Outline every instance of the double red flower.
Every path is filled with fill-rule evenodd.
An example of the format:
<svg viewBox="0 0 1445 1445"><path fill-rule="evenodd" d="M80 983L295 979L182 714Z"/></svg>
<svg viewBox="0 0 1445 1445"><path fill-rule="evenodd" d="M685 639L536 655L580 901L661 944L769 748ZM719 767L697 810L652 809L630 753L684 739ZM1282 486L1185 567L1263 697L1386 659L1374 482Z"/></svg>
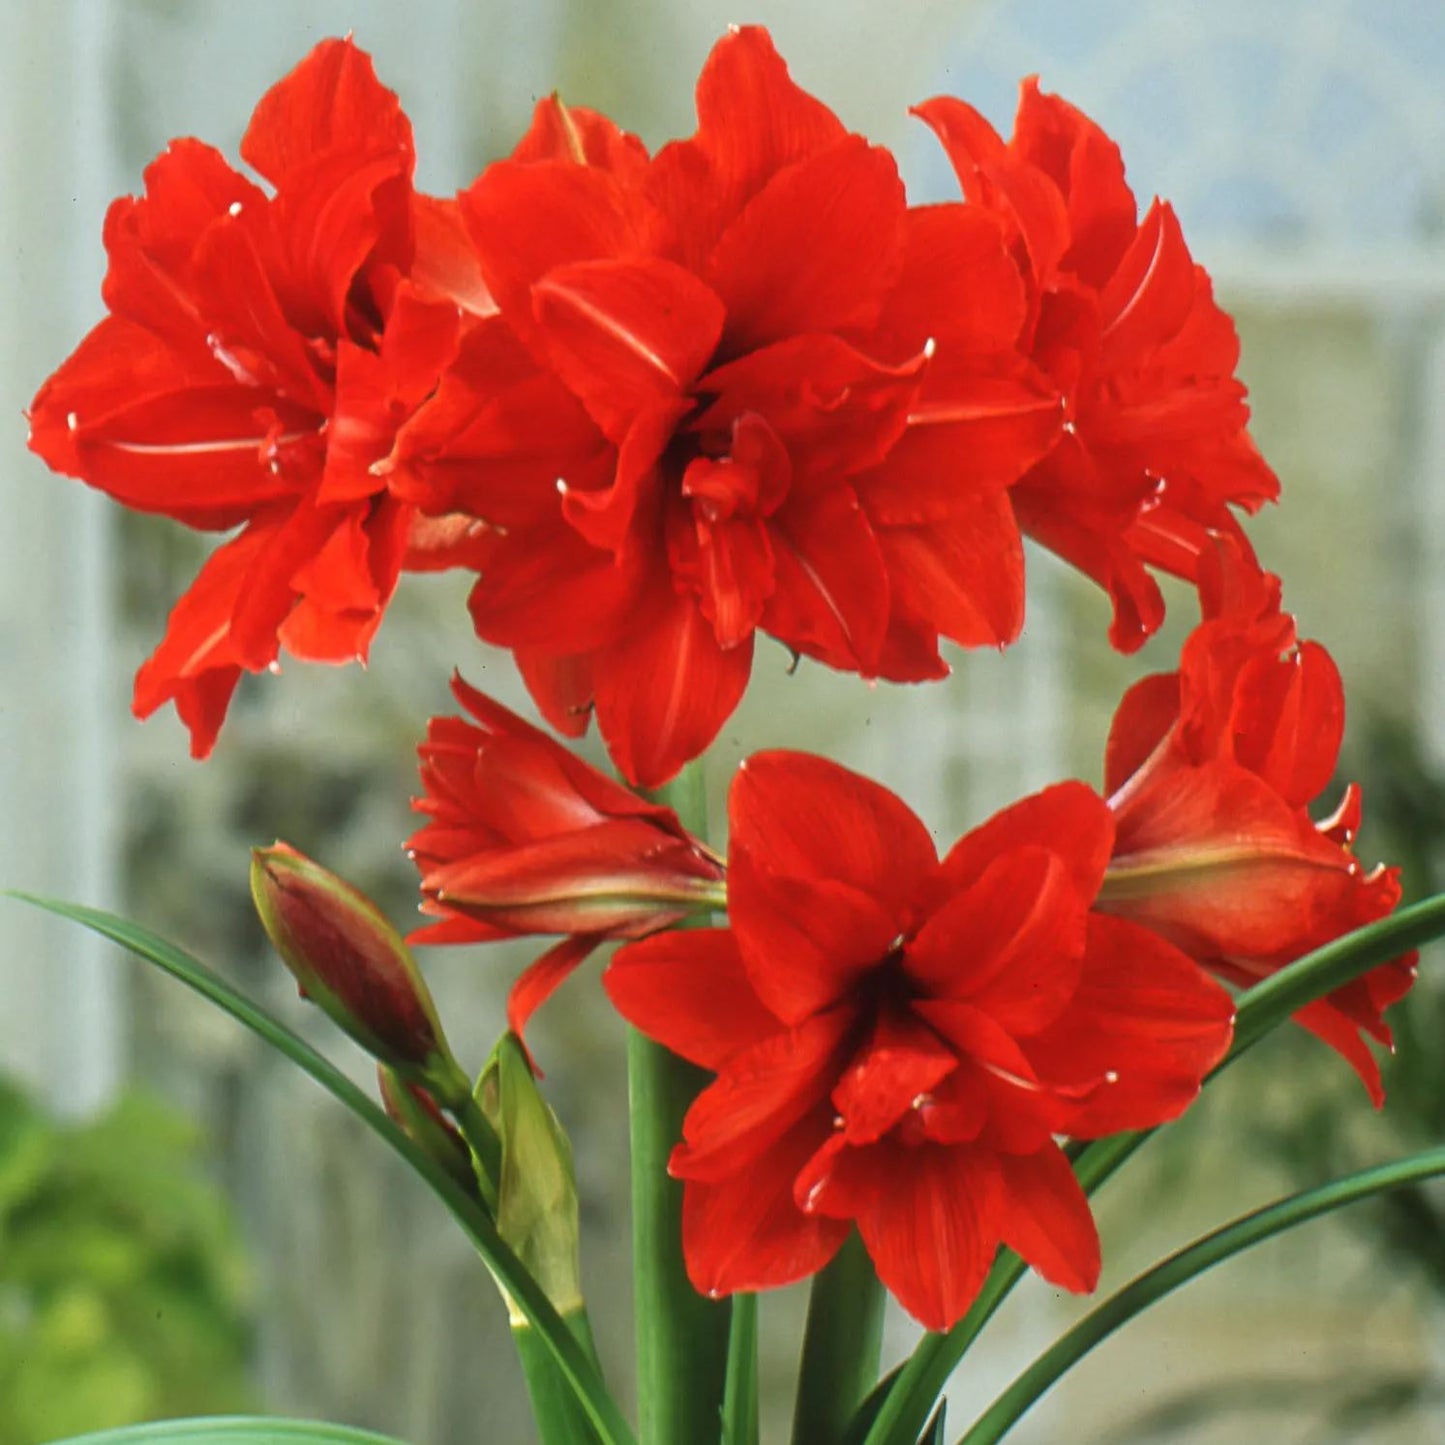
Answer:
<svg viewBox="0 0 1445 1445"><path fill-rule="evenodd" d="M1064 418L1057 397L1027 381L1014 342L1027 317L1024 287L997 220L963 204L909 209L892 156L849 132L821 103L794 86L764 30L742 29L718 43L697 82L698 133L651 156L602 118L545 101L517 156L488 168L461 201L500 320L478 331L436 401L401 436L411 496L428 510L469 512L492 523L471 608L479 635L514 650L535 699L554 726L579 734L593 708L614 761L635 784L658 785L708 744L743 694L758 629L837 668L904 681L943 675L939 635L970 645L1012 641L1022 621L1022 546L1004 490L1055 441Z"/></svg>
<svg viewBox="0 0 1445 1445"><path fill-rule="evenodd" d="M784 1284L820 1269L856 1224L882 1279L907 1309L929 1328L946 1328L967 1309L1000 1243L1011 1245L1052 1282L1076 1291L1093 1288L1100 1268L1096 1227L1056 1136L1088 1137L1160 1123L1184 1110L1232 1036L1229 997L1175 947L1140 926L1090 911L1114 842L1112 814L1083 784L1064 784L1015 805L957 843L940 863L925 826L890 792L825 760L794 753L763 753L744 764L731 789L727 928L662 934L622 948L604 978L621 1013L654 1039L719 1075L691 1107L670 1168L686 1181L682 1230L690 1275L697 1289L716 1294Z"/></svg>
<svg viewBox="0 0 1445 1445"><path fill-rule="evenodd" d="M1141 221L1117 147L1093 121L1031 80L1023 88L1012 139L1006 143L971 106L952 98L935 99L917 109L941 139L969 202L1000 220L1027 282L1028 316L1017 342L1065 402L1068 423L1055 444L1009 493L1022 528L1106 588L1115 606L1111 640L1121 650L1134 650L1161 624L1165 607L1149 566L1198 582L1199 560L1214 532L1244 540L1231 506L1253 511L1278 495L1278 481L1248 437L1245 391L1234 375L1240 348L1231 319L1214 303L1209 275L1193 262L1172 207L1155 200Z"/></svg>
<svg viewBox="0 0 1445 1445"><path fill-rule="evenodd" d="M433 390L472 314L491 310L454 207L414 192L412 131L393 94L377 84L369 59L347 41L326 41L262 99L241 144L241 154L273 187L263 191L197 140L176 140L146 171L144 196L116 200L106 219L108 315L41 389L31 406L31 445L53 468L83 479L126 505L209 531L241 530L211 557L171 615L165 639L137 674L133 707L141 717L174 700L198 757L211 750L240 674L273 666L281 649L302 658L340 663L363 657L414 542L412 561L429 566L437 527L418 532L415 509L392 495L377 467L392 449L397 428Z"/></svg>
<svg viewBox="0 0 1445 1445"><path fill-rule="evenodd" d="M473 721L458 717L434 718L419 752L424 795L413 805L430 819L407 843L421 876L423 911L440 920L411 935L415 944L460 944L534 935L564 935L518 981L509 1000L509 1026L520 1035L533 1011L603 939L637 939L722 902L723 862L683 829L672 809L640 799L456 676L452 690Z"/></svg>
<svg viewBox="0 0 1445 1445"><path fill-rule="evenodd" d="M1335 664L1321 645L1298 639L1293 616L1281 613L1278 579L1257 573L1228 546L1205 555L1201 571L1205 618L1183 648L1178 673L1146 677L1127 692L1113 721L1106 758L1106 788L1116 820L1116 838L1098 907L1149 926L1228 981L1246 986L1337 937L1388 915L1401 898L1397 869L1363 869L1351 850L1360 819L1359 788L1351 784L1330 817L1316 824L1306 809L1327 787L1336 764L1344 725L1344 694ZM1416 976L1413 952L1380 966L1298 1012L1295 1019L1342 1054L1361 1076L1377 1105L1384 1099L1379 1066L1363 1036L1391 1043L1382 1012L1407 992Z"/></svg>

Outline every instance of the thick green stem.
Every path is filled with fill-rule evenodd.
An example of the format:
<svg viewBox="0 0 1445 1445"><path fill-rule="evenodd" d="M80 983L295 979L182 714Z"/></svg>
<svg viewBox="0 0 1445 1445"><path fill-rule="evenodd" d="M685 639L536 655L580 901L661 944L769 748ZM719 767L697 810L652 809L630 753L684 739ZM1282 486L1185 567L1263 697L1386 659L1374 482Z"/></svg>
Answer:
<svg viewBox="0 0 1445 1445"><path fill-rule="evenodd" d="M994 1445L1057 1379L1099 1343L1146 1308L1215 1265L1293 1227L1360 1199L1445 1174L1444 1147L1365 1171L1289 1197L1241 1217L1195 1241L1139 1275L1063 1335L1021 1374L960 1440L957 1445Z"/></svg>
<svg viewBox="0 0 1445 1445"><path fill-rule="evenodd" d="M727 1373L731 1304L698 1295L689 1281L683 1258L681 1234L682 1185L667 1174L668 1158L681 1137L683 1116L710 1076L634 1030L629 1034L628 1047L639 1436L641 1445L704 1445L718 1440ZM685 827L701 840L706 834L706 799L702 765L695 761L656 796L674 809Z"/></svg>
<svg viewBox="0 0 1445 1445"><path fill-rule="evenodd" d="M757 1337L757 1297L753 1294L739 1294L732 1297L727 1374L723 1406L722 1445L759 1445L759 1420Z"/></svg>
<svg viewBox="0 0 1445 1445"><path fill-rule="evenodd" d="M851 1418L878 1378L885 1294L857 1231L851 1234L831 1263L813 1279L806 1325L792 1435L794 1445L836 1445L844 1439Z"/></svg>

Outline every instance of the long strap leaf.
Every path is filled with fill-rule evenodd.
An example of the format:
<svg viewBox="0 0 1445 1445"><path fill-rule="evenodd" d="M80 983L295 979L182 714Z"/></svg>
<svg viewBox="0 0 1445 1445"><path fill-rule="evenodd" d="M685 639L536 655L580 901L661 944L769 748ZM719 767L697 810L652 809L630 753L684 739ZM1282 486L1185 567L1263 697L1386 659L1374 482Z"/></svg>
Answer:
<svg viewBox="0 0 1445 1445"><path fill-rule="evenodd" d="M1387 918L1330 943L1282 969L1242 995L1238 1003L1233 1047L1211 1079L1298 1009L1380 964L1445 934L1445 894L1402 909ZM967 1349L1027 1268L1014 1252L1003 1249L969 1312L947 1333L927 1333L906 1363L881 1383L860 1410L849 1436L850 1445L912 1445L928 1418L928 1413ZM1143 1131L1091 1142L1075 1152L1075 1173L1086 1192L1091 1194L1117 1170L1153 1132Z"/></svg>
<svg viewBox="0 0 1445 1445"><path fill-rule="evenodd" d="M633 1445L633 1434L580 1345L527 1270L497 1233L495 1223L437 1163L419 1149L355 1083L274 1017L239 993L199 960L147 930L105 911L14 891L9 895L86 926L189 986L291 1060L355 1114L407 1162L443 1202L537 1332L606 1445Z"/></svg>
<svg viewBox="0 0 1445 1445"><path fill-rule="evenodd" d="M1364 1198L1445 1174L1445 1146L1358 1173L1293 1195L1245 1215L1192 1242L1139 1275L1078 1322L1030 1365L961 1438L956 1445L994 1445L1054 1382L1100 1342L1152 1304L1210 1268L1282 1232Z"/></svg>

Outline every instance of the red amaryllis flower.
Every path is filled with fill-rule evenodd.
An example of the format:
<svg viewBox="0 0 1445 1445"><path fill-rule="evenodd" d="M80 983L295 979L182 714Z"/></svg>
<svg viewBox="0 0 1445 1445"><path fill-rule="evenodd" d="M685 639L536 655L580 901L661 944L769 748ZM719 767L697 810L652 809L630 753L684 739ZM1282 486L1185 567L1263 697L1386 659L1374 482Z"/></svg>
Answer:
<svg viewBox="0 0 1445 1445"><path fill-rule="evenodd" d="M302 658L340 663L364 656L413 541L415 509L391 495L374 465L392 449L396 428L433 390L471 313L492 310L453 204L414 193L412 135L395 95L378 84L369 59L348 41L326 41L261 100L240 147L242 155L273 187L263 191L198 140L176 140L146 171L144 196L115 201L104 225L109 267L102 292L110 313L45 384L31 405L31 447L54 468L80 478L125 504L209 531L241 530L214 553L171 615L165 638L135 678L134 710L141 717L174 700L198 757L211 749L240 674L272 666L281 649ZM429 523L411 560L430 566L447 529Z"/></svg>
<svg viewBox="0 0 1445 1445"><path fill-rule="evenodd" d="M736 30L714 48L697 85L698 132L651 157L601 118L545 101L518 156L490 167L461 200L502 323L478 331L446 390L401 438L416 500L427 509L468 511L493 523L470 607L480 636L514 650L534 697L554 726L579 734L592 707L615 762L636 784L657 785L708 744L745 689L758 629L835 667L904 681L943 675L939 634L969 645L1011 641L1022 619L1022 546L1004 489L1055 440L1064 418L1055 395L1026 383L1014 341L1026 317L1023 285L997 220L963 204L908 209L894 162L794 84L762 29Z"/></svg>
<svg viewBox="0 0 1445 1445"><path fill-rule="evenodd" d="M1306 810L1330 782L1345 723L1342 684L1330 655L1317 642L1298 642L1294 617L1281 613L1279 583L1223 547L1206 557L1202 571L1205 618L1184 646L1178 673L1146 677L1127 692L1114 718L1106 754L1106 786L1116 821L1115 845L1097 907L1149 926L1228 981L1247 986L1315 948L1390 913L1401 897L1396 869L1363 870L1351 849L1360 818L1359 789L1351 783L1332 816L1316 824ZM1379 1067L1363 1036L1391 1043L1381 1012L1408 992L1415 975L1414 953L1389 962L1299 1011L1294 1018L1342 1054L1357 1070L1377 1105L1384 1100Z"/></svg>
<svg viewBox="0 0 1445 1445"><path fill-rule="evenodd" d="M855 1223L885 1285L928 1328L945 1329L968 1308L1000 1243L1011 1245L1052 1282L1077 1291L1094 1287L1100 1259L1093 1217L1055 1136L1091 1136L1156 1124L1183 1111L1230 1042L1233 1012L1226 993L1180 952L1146 929L1090 911L1114 837L1105 803L1082 783L1058 786L1016 804L958 842L940 863L926 827L890 792L821 758L777 752L749 759L730 791L729 928L663 934L620 949L604 979L621 1013L650 1036L719 1075L690 1108L670 1169L686 1181L682 1223L689 1273L696 1288L713 1294L786 1284L823 1266Z"/></svg>
<svg viewBox="0 0 1445 1445"><path fill-rule="evenodd" d="M452 691L475 722L458 717L434 718L419 752L424 795L413 806L430 818L407 846L421 874L424 911L442 920L412 934L413 943L474 943L535 934L567 935L519 978L509 1002L510 1027L520 1035L530 1014L603 939L635 939L675 923L691 912L722 906L722 862L683 828L672 810L637 797L456 676Z"/></svg>
<svg viewBox="0 0 1445 1445"><path fill-rule="evenodd" d="M1024 84L1013 137L1007 144L973 108L953 98L932 99L917 110L940 137L968 199L1001 219L1029 284L1029 315L1019 343L1065 400L1069 421L1057 444L1010 493L1022 529L1084 571L1108 591L1115 607L1110 639L1119 650L1133 650L1161 624L1165 607L1148 566L1197 582L1199 557L1212 530L1244 540L1231 505L1253 511L1278 495L1278 482L1246 433L1245 388L1234 378L1240 350L1232 321L1214 302L1209 277L1191 258L1172 208L1156 199L1141 222L1117 147L1092 120L1030 79Z"/></svg>

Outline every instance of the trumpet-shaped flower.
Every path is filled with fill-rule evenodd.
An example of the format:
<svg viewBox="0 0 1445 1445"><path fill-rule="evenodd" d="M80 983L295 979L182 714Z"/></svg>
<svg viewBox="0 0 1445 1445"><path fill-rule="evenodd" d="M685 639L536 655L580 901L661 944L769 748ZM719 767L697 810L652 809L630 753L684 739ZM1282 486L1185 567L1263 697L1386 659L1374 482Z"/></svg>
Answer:
<svg viewBox="0 0 1445 1445"><path fill-rule="evenodd" d="M1114 840L1106 804L1083 784L1064 784L1018 803L959 841L940 863L927 829L892 793L821 758L769 752L746 762L731 789L727 928L662 934L620 949L604 978L619 1012L647 1034L718 1075L688 1111L670 1170L684 1181L684 1250L695 1287L716 1294L789 1283L823 1266L855 1223L884 1283L927 1328L945 1329L966 1311L1001 1243L1016 1249L1050 1281L1075 1291L1094 1288L1100 1260L1091 1212L1057 1140L1151 1126L1181 1113L1230 1042L1233 1012L1227 994L1182 953L1147 929L1090 911Z"/></svg>
<svg viewBox="0 0 1445 1445"><path fill-rule="evenodd" d="M1029 381L1014 342L1027 314L1024 287L997 220L963 204L908 208L893 157L856 135L792 81L765 32L751 27L722 39L697 85L698 132L650 156L601 118L545 101L518 155L488 168L461 201L500 320L477 331L438 398L402 435L398 454L409 462L408 494L429 511L464 511L491 523L470 608L481 637L512 649L547 719L575 736L593 710L613 760L635 784L657 786L708 745L742 696L759 630L836 668L904 681L944 675L939 635L970 645L1011 642L1022 624L1022 550L1005 489L1056 440L1064 418L1056 395Z"/></svg>
<svg viewBox="0 0 1445 1445"><path fill-rule="evenodd" d="M510 1025L519 1035L534 1010L603 939L636 939L722 903L722 862L683 828L672 810L634 795L457 677L452 690L473 721L459 717L433 718L419 752L424 793L414 806L429 819L407 844L420 872L425 911L440 920L414 933L412 942L440 944L486 942L518 936L560 934L565 937L525 973L511 993Z"/></svg>
<svg viewBox="0 0 1445 1445"><path fill-rule="evenodd" d="M348 41L325 41L261 100L240 147L243 157L272 187L261 189L197 139L176 140L146 171L144 195L115 201L104 224L109 266L102 291L109 312L39 391L30 409L32 448L53 468L84 480L126 505L208 531L238 531L211 556L172 613L163 641L135 678L134 710L144 717L171 700L189 729L195 756L210 752L240 675L273 667L281 650L308 660L345 662L364 657L403 566L444 563L466 531L418 518L376 469L392 450L398 426L429 396L474 317L492 310L455 207L414 192L412 130L393 93L379 86L368 58Z"/></svg>
<svg viewBox="0 0 1445 1445"><path fill-rule="evenodd" d="M1009 494L1023 529L1104 586L1115 606L1110 639L1119 650L1132 651L1157 629L1165 612L1149 567L1198 582L1199 560L1213 531L1244 540L1231 506L1252 512L1278 495L1278 481L1246 433L1245 389L1234 376L1240 349L1231 319L1214 303L1210 278L1192 259L1171 206L1156 200L1140 220L1117 147L1092 120L1030 79L1023 87L1012 139L1006 143L973 107L953 98L934 99L917 109L943 144L967 198L1004 225L1028 284L1028 318L1018 340L1041 374L1064 398L1068 422L1052 448Z"/></svg>
<svg viewBox="0 0 1445 1445"><path fill-rule="evenodd" d="M1145 677L1125 694L1113 722L1106 755L1106 788L1116 823L1115 844L1097 907L1152 928L1229 982L1247 986L1327 942L1390 913L1401 897L1396 869L1362 869L1352 850L1361 814L1359 789L1351 783L1331 816L1315 823L1307 810L1332 777L1343 733L1344 703L1340 676L1328 652L1317 643L1298 640L1293 616L1281 613L1278 579L1257 572L1228 545L1206 555L1202 572L1205 617L1184 646L1178 673ZM1295 1019L1342 1054L1356 1069L1377 1104L1383 1101L1380 1069L1364 1038L1391 1043L1382 1012L1408 992L1416 972L1413 952L1378 967L1299 1011Z"/></svg>

